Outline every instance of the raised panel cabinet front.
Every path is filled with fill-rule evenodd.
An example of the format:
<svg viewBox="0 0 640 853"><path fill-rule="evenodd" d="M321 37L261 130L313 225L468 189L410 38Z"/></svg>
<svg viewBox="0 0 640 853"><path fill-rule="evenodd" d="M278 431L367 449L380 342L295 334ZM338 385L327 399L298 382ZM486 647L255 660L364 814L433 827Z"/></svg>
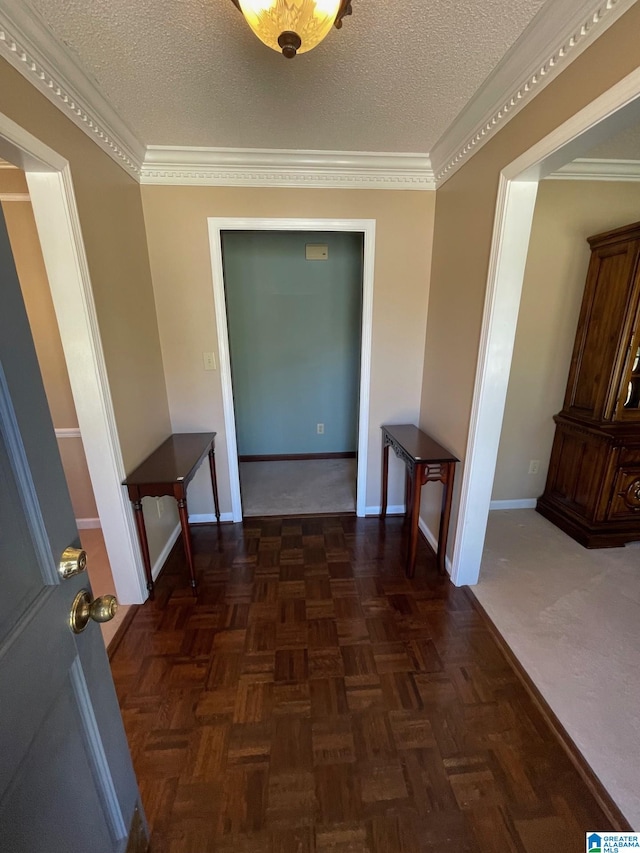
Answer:
<svg viewBox="0 0 640 853"><path fill-rule="evenodd" d="M610 520L622 519L627 520L638 519L640 522L640 466L625 468L619 468L616 473L616 477L613 484L611 504L607 516Z"/></svg>
<svg viewBox="0 0 640 853"><path fill-rule="evenodd" d="M612 547L640 539L640 478L640 460L633 454L640 454L640 222L589 238L591 256L569 374L563 409L555 418L556 430L545 491L537 503L538 511L586 547Z"/></svg>

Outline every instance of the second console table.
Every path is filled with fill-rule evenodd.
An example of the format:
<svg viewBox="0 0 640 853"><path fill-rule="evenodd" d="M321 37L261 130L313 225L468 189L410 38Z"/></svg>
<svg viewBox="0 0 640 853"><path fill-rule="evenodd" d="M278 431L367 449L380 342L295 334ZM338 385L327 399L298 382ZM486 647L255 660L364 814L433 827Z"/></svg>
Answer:
<svg viewBox="0 0 640 853"><path fill-rule="evenodd" d="M216 519L220 524L220 517L215 460L215 433L185 433L173 434L163 443L122 482L127 487L128 495L134 506L136 522L150 598L154 597L154 585L141 498L149 497L173 496L177 501L185 553L189 569L192 589L196 593L196 581L191 540L189 528L186 495L187 487L207 454L209 460Z"/></svg>
<svg viewBox="0 0 640 853"><path fill-rule="evenodd" d="M389 447L393 448L396 455L404 462L406 467L405 484L405 514L409 514L410 528L406 568L406 573L409 578L414 576L418 532L421 486L428 482L442 482L443 491L437 553L438 570L442 574L446 573L445 564L446 548L456 462L459 460L427 434L411 424L382 425L383 447L381 517L385 517L387 508L388 472Z"/></svg>

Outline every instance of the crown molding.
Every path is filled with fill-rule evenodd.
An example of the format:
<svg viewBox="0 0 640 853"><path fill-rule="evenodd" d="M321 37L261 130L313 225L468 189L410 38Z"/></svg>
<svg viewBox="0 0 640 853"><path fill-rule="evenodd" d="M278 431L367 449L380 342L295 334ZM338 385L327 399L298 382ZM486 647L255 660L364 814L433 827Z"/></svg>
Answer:
<svg viewBox="0 0 640 853"><path fill-rule="evenodd" d="M624 160L579 158L561 167L553 173L547 176L547 179L558 180L574 180L640 182L640 160Z"/></svg>
<svg viewBox="0 0 640 853"><path fill-rule="evenodd" d="M0 10L0 54L31 83L128 172L138 177L144 156L144 146L118 115L111 105L62 45L57 41L37 14L22 0L3 0Z"/></svg>
<svg viewBox="0 0 640 853"><path fill-rule="evenodd" d="M433 190L451 176L548 83L637 1L633 0L590 0L567 20L562 3L546 3L434 147L430 155L422 154L250 149L234 149L156 146L144 147L93 82L81 69L66 48L56 40L34 10L21 0L3 0L0 9L0 54L120 165L143 184L178 185L302 187L416 190ZM586 180L638 180L615 173L610 177L595 176L593 169ZM564 170L562 179L578 179Z"/></svg>
<svg viewBox="0 0 640 853"><path fill-rule="evenodd" d="M141 184L156 185L246 186L417 190L435 190L435 180L428 155L422 154L260 149L148 146L140 177Z"/></svg>
<svg viewBox="0 0 640 853"><path fill-rule="evenodd" d="M546 3L431 150L430 155L438 187L449 178L499 130L625 12L635 4L636 0L588 0L567 20L564 2Z"/></svg>

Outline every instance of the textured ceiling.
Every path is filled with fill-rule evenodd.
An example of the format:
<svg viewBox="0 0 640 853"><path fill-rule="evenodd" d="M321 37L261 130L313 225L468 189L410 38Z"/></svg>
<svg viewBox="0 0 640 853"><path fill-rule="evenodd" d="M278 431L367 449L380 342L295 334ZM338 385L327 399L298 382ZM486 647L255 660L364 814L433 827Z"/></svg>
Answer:
<svg viewBox="0 0 640 853"><path fill-rule="evenodd" d="M587 158L625 160L636 161L640 160L640 124L636 124L614 135L605 142L592 149L583 156Z"/></svg>
<svg viewBox="0 0 640 853"><path fill-rule="evenodd" d="M28 0L31 5L144 144L163 145L363 151L428 152L538 10L545 0L460 0L353 0L353 15L312 52L288 61L257 41L230 0L50 0Z"/></svg>

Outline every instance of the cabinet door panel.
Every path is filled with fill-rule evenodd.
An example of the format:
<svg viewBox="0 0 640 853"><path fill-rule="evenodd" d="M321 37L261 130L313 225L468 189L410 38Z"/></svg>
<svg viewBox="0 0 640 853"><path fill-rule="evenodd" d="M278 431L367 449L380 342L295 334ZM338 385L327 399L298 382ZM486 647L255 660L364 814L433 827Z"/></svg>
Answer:
<svg viewBox="0 0 640 853"><path fill-rule="evenodd" d="M583 432L559 424L556 435L550 469L551 475L552 465L555 469L554 483L548 483L546 491L573 509L589 517L594 515L598 497L598 486L603 466L606 461L606 446L598 439Z"/></svg>
<svg viewBox="0 0 640 853"><path fill-rule="evenodd" d="M595 419L604 417L604 410L611 396L610 408L615 404L615 391L611 388L619 363L624 357L622 341L627 342L630 325L629 315L632 302L636 296L631 287L636 251L636 242L630 242L595 249L592 254L570 373L565 406L572 414Z"/></svg>
<svg viewBox="0 0 640 853"><path fill-rule="evenodd" d="M607 518L611 520L637 518L640 522L640 466L634 467L619 468L614 482L612 499Z"/></svg>
<svg viewBox="0 0 640 853"><path fill-rule="evenodd" d="M640 422L640 306L636 304L630 330L627 337L628 344L621 358L620 380L616 383L617 389L614 416L615 421L632 422ZM640 269L636 269L635 273L633 291L637 293L640 292Z"/></svg>

